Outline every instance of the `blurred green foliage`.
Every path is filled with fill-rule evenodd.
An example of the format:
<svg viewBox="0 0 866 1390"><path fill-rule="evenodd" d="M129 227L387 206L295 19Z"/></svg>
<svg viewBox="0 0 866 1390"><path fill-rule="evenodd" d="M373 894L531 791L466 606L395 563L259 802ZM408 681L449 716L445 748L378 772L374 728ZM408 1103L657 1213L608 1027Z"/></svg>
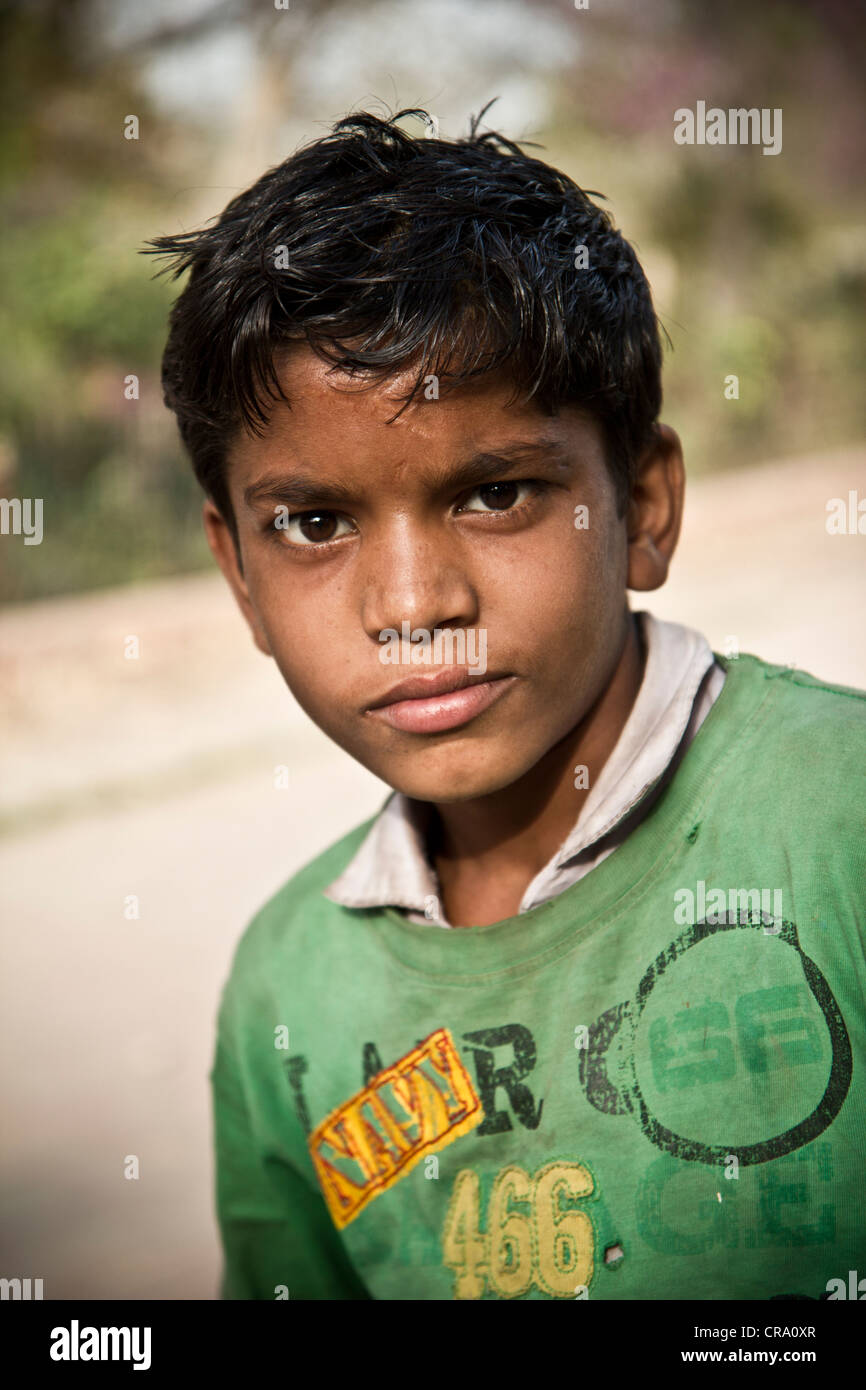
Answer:
<svg viewBox="0 0 866 1390"><path fill-rule="evenodd" d="M581 17L583 49L574 78L549 78L555 116L543 134L541 156L563 167L584 187L603 190L616 220L644 260L673 350L666 356L664 418L681 432L692 472L849 443L863 436L862 358L866 323L866 250L862 236L864 139L862 53L846 7L807 0L700 7L651 2ZM0 582L5 598L27 599L186 571L210 563L200 524L200 495L161 396L158 372L170 304L179 287L153 277L157 266L137 252L147 238L175 225L178 189L207 183L218 145L153 108L141 87L142 50L134 45L107 61L93 35L95 9L90 0L35 0L29 4L0 4L0 250L7 280L0 310L0 495L43 498L45 538L40 547L0 544ZM680 147L672 142L673 110L702 98L712 105L784 108L784 154L766 158L758 148ZM234 0L263 45L271 43L263 10ZM122 120L132 110L148 125L147 141L125 141ZM286 73L305 56L301 40L285 57ZM739 399L725 399L725 378L738 376ZM198 23L218 26L224 6L216 5ZM126 399L125 382L138 377L139 399ZM339 18L340 0L329 0L322 13ZM164 42L177 42L177 22L170 20ZM565 0L540 0L566 12Z"/></svg>
<svg viewBox="0 0 866 1390"><path fill-rule="evenodd" d="M866 240L862 233L864 213L866 26L856 8L814 0L726 0L725 6L655 5L621 8L592 40L586 81L561 95L558 131L563 166L577 182L604 192L617 222L643 259L653 288L656 311L671 341L664 368L664 419L681 432L689 471L697 473L851 444L866 433L862 381L866 327ZM765 157L759 147L674 145L673 111L702 100L710 107L782 108L783 152ZM726 399L725 382L733 374L739 379L739 399Z"/></svg>
<svg viewBox="0 0 866 1390"><path fill-rule="evenodd" d="M172 291L137 249L174 195L171 180L140 148L131 159L122 124L133 92L136 110L156 133L161 123L137 88L135 73L122 63L93 70L86 35L88 6L76 0L69 4L5 8L0 39L0 244L5 275L0 313L0 495L43 498L44 540L38 548L6 536L0 549L0 581L4 598L30 599L185 571L203 565L209 556L200 525L200 495L160 396L159 367ZM126 399L128 377L138 376L138 399Z"/></svg>

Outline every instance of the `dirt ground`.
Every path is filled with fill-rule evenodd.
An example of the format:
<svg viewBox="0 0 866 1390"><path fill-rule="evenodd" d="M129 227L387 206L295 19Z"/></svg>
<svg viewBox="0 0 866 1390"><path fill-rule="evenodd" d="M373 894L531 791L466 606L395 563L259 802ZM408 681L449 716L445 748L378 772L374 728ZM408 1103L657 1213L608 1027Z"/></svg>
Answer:
<svg viewBox="0 0 866 1390"><path fill-rule="evenodd" d="M217 1001L235 943L252 912L298 867L381 804L388 790L317 731L288 695L274 667L255 650L219 576L204 576L9 609L0 618L0 723L5 731L0 782L0 899L3 963L0 981L3 1109L1 1275L44 1279L45 1298L209 1298L216 1297L219 1255L213 1212L208 1077ZM866 536L827 534L828 499L866 496L866 447L829 456L778 463L690 484L683 537L670 583L656 595L633 595L633 606L700 628L717 651L731 645L841 683L866 688ZM123 1177L129 1155L139 1158L139 1179ZM288 789L275 786L275 768L288 767ZM139 917L127 916L131 898L138 899Z"/></svg>

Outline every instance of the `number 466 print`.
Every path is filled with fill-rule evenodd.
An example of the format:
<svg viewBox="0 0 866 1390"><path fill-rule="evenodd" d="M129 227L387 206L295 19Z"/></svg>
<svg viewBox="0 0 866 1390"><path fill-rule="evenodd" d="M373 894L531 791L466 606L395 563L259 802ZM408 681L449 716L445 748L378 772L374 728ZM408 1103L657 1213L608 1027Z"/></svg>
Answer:
<svg viewBox="0 0 866 1390"><path fill-rule="evenodd" d="M590 1196L594 1186L590 1171L580 1163L559 1161L549 1163L532 1175L514 1164L503 1169L496 1175L488 1204L486 1230L481 1231L481 1199L479 1174L468 1168L458 1172L443 1228L443 1263L454 1270L456 1299L481 1299L486 1281L494 1294L507 1299L525 1294L533 1284L552 1297L574 1298L577 1286L590 1287L594 1262L594 1229L588 1213L561 1207L561 1197L573 1200Z"/></svg>

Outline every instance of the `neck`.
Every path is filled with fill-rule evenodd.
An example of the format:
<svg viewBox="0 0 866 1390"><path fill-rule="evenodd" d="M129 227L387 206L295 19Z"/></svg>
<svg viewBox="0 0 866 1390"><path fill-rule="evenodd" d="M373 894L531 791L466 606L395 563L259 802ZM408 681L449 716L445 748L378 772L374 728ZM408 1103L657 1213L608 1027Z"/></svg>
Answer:
<svg viewBox="0 0 866 1390"><path fill-rule="evenodd" d="M624 641L612 676L588 713L519 780L499 792L464 803L436 804L429 843L443 894L445 915L453 925L482 925L515 915L528 884L551 858L572 831L590 791L574 787L574 767L586 766L593 786L618 740L636 698L643 676L644 658L635 617L629 613Z"/></svg>

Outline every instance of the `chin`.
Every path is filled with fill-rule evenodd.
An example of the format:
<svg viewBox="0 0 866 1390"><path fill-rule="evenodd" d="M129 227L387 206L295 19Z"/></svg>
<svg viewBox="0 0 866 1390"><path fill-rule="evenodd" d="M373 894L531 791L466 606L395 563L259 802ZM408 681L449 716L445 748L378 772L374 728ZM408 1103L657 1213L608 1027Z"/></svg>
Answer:
<svg viewBox="0 0 866 1390"><path fill-rule="evenodd" d="M455 804L474 800L497 793L510 786L529 770L532 763L515 763L511 749L511 760L496 760L493 764L474 768L461 767L459 754L453 751L449 765L431 772L413 771L402 768L391 776L383 772L377 773L394 789L415 800L443 804Z"/></svg>

